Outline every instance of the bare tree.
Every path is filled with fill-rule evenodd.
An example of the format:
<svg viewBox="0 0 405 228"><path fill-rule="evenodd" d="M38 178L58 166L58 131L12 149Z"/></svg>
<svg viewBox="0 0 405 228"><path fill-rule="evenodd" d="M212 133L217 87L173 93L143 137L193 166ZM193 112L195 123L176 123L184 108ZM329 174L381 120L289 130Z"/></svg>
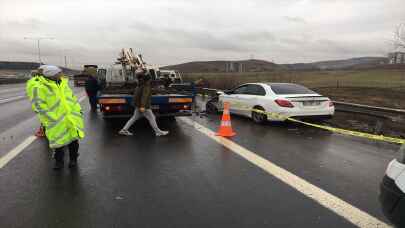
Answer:
<svg viewBox="0 0 405 228"><path fill-rule="evenodd" d="M405 23L401 23L403 24L398 25L396 30L395 33L395 37L394 44L396 48L405 48Z"/></svg>

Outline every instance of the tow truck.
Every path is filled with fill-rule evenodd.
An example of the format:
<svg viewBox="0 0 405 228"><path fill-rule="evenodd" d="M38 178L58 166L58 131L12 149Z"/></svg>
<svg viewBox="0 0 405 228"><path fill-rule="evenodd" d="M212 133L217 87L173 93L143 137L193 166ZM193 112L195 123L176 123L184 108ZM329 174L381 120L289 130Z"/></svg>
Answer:
<svg viewBox="0 0 405 228"><path fill-rule="evenodd" d="M388 218L389 221L399 228L405 227L405 144L403 144L399 150L398 157L390 162L386 171L386 173L380 186L380 203L381 203L384 215Z"/></svg>
<svg viewBox="0 0 405 228"><path fill-rule="evenodd" d="M192 84L182 83L171 84L167 87L161 79L159 68L145 63L141 55L136 54L131 49L122 49L115 63L98 73L98 79L102 88L97 98L100 110L104 118L121 118L130 117L133 113L134 109L133 100L133 94L137 85L137 81L135 75L135 70L142 67L150 76L152 80L152 87L151 108L157 117L166 117L173 118L177 116L191 116L193 105L195 98L195 91Z"/></svg>

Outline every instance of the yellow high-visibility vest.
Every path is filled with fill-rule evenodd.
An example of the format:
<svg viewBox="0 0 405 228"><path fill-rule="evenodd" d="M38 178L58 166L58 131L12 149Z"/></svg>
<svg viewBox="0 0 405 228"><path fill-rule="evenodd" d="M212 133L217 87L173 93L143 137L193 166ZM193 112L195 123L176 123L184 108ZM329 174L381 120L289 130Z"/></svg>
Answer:
<svg viewBox="0 0 405 228"><path fill-rule="evenodd" d="M27 94L32 104L32 108L37 114L41 123L45 128L45 134L49 141L50 148L59 148L69 144L70 143L75 140L84 138L84 123L80 105L77 98L68 85L68 81L66 78L62 78L59 83L41 76L35 76L27 82L26 89Z"/></svg>

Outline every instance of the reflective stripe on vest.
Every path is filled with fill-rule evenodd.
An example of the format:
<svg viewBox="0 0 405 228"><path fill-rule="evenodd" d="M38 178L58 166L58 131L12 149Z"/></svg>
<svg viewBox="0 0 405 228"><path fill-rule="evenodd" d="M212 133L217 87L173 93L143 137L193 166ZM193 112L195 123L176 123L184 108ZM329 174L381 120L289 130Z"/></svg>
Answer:
<svg viewBox="0 0 405 228"><path fill-rule="evenodd" d="M56 120L52 122L47 126L47 130L49 130L53 128L59 124L61 122L62 122L66 115L64 114Z"/></svg>
<svg viewBox="0 0 405 228"><path fill-rule="evenodd" d="M57 142L62 139L67 135L69 134L69 130L68 129L64 129L66 130L64 131L60 134L56 136L55 137L55 138L49 141L50 147L58 146Z"/></svg>
<svg viewBox="0 0 405 228"><path fill-rule="evenodd" d="M34 88L33 93L33 99L32 101L34 106L39 114L44 116L50 120L51 121L55 121L52 117L48 115L48 110L43 110L40 105L40 103L46 104L46 102L40 98L39 99L38 92L38 88Z"/></svg>

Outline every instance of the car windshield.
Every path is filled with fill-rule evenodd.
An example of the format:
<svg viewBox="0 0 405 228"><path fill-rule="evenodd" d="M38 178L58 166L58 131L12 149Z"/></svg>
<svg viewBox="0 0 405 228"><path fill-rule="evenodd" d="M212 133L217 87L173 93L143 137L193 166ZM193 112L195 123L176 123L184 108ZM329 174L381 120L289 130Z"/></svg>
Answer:
<svg viewBox="0 0 405 228"><path fill-rule="evenodd" d="M276 94L282 95L287 94L316 94L315 92L303 86L295 84L285 84L269 83L268 85L271 87L272 91Z"/></svg>

